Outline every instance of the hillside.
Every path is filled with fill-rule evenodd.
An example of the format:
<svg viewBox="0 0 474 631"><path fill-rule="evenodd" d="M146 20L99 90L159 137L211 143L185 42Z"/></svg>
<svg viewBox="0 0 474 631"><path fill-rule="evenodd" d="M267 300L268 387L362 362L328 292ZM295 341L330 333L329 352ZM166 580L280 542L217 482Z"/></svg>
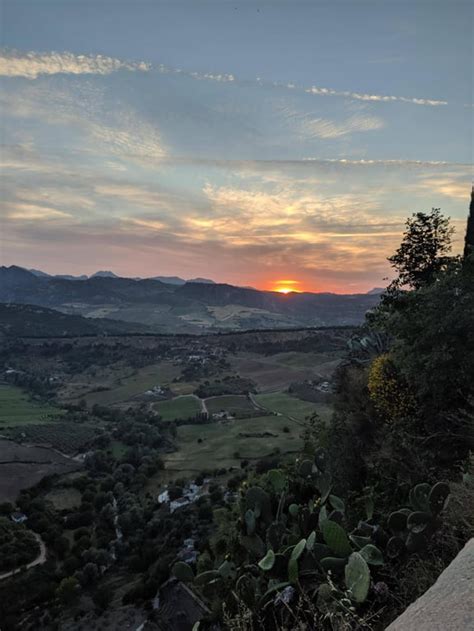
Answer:
<svg viewBox="0 0 474 631"><path fill-rule="evenodd" d="M0 335L11 337L46 336L61 336L106 335L139 332L145 332L149 329L144 325L136 325L107 319L95 320L88 319L81 316L62 313L56 310L33 305L12 303L10 304L0 304Z"/></svg>
<svg viewBox="0 0 474 631"><path fill-rule="evenodd" d="M357 325L363 321L366 312L378 303L380 296L366 294L340 295L325 293L297 293L286 295L278 293L217 283L190 281L183 284L173 284L154 279L132 279L98 275L84 280L44 276L39 276L17 266L0 267L0 302L27 303L57 309L66 313L97 318L105 318L149 325L157 332L199 332L203 330L241 330L257 328L286 328L291 327Z"/></svg>

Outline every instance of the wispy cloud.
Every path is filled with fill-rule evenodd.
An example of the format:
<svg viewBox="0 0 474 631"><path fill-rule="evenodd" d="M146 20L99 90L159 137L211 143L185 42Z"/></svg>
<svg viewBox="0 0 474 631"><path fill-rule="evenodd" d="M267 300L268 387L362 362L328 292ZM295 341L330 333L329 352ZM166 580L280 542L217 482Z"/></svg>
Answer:
<svg viewBox="0 0 474 631"><path fill-rule="evenodd" d="M389 102L399 102L417 105L430 106L439 106L448 105L448 101L444 100L439 100L424 98L399 96L361 93L315 86L312 86L308 88L304 88L305 92L320 96L330 96L343 97L363 101L388 103Z"/></svg>
<svg viewBox="0 0 474 631"><path fill-rule="evenodd" d="M7 211L7 216L9 219L23 221L32 221L58 219L66 219L71 217L70 214L50 207L37 204L17 202L9 205L10 207Z"/></svg>
<svg viewBox="0 0 474 631"><path fill-rule="evenodd" d="M0 75L8 77L21 77L29 79L35 79L42 75L68 74L77 75L93 74L102 75L107 75L120 70L139 71L149 71L151 66L144 62L127 62L117 59L100 55L77 55L67 52L50 52L46 53L34 52L4 51L0 53Z"/></svg>
<svg viewBox="0 0 474 631"><path fill-rule="evenodd" d="M261 86L300 91L318 96L340 97L357 101L386 103L397 102L415 105L434 107L448 105L448 100L419 97L411 97L396 95L389 95L359 92L319 86L306 86L291 82L283 82L271 81L258 77L254 80L241 80L232 73L214 72L200 72L167 66L163 64L153 64L143 61L126 61L102 55L78 55L68 52L25 52L13 50L0 52L0 76L36 79L43 75L67 74L76 75L85 75L89 74L106 75L122 70L147 72L154 71L163 74L182 75L201 81L209 81L222 83L249 84L253 83Z"/></svg>

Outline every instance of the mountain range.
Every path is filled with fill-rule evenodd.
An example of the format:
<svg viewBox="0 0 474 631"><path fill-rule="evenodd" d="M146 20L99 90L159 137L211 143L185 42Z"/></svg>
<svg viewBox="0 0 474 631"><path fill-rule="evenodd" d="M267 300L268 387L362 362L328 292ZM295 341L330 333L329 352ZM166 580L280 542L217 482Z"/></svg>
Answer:
<svg viewBox="0 0 474 631"><path fill-rule="evenodd" d="M379 302L379 293L341 295L328 293L292 293L285 295L280 293L217 283L203 279L183 281L177 277L162 277L143 279L121 278L110 272L99 272L89 277L50 276L37 270L32 271L16 266L0 267L0 302L36 305L57 310L63 313L91 318L103 318L137 324L137 328L142 329L144 325L155 332L183 332L196 333L208 331L242 330L256 328L294 328L312 326L356 325L362 322L366 312Z"/></svg>
<svg viewBox="0 0 474 631"><path fill-rule="evenodd" d="M81 275L77 276L60 274L52 275L37 269L29 269L27 270L39 278L57 278L69 280L85 280L98 277L109 278L121 278L113 272L104 270L98 271L90 276L86 275ZM177 276L156 276L154 277L150 277L151 280L158 280L168 284L179 285L183 285L187 282L205 283L214 284L214 281L209 279L201 278L184 279ZM142 277L135 277L131 280L144 280Z"/></svg>

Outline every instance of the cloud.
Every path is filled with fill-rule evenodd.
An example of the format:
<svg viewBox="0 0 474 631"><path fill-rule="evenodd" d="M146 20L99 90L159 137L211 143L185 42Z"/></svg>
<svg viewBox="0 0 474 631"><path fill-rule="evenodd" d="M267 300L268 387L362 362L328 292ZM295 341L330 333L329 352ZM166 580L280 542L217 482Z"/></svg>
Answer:
<svg viewBox="0 0 474 631"><path fill-rule="evenodd" d="M77 55L67 52L53 52L43 53L35 52L1 51L0 56L0 76L11 77L20 77L30 79L35 79L42 75L68 74L77 75L95 74L100 75L107 75L120 70L137 71L145 72L150 70L151 66L144 62L127 62L101 55Z"/></svg>
<svg viewBox="0 0 474 631"><path fill-rule="evenodd" d="M463 177L456 174L451 175L446 174L440 177L426 177L419 181L414 188L425 194L429 192L442 195L449 198L466 202L466 207L469 197L471 186L471 177L467 174Z"/></svg>
<svg viewBox="0 0 474 631"><path fill-rule="evenodd" d="M291 90L295 90L318 96L340 97L358 101L384 103L397 102L421 106L435 107L448 105L448 100L419 97L410 97L395 95L374 94L316 86L303 86L293 82L283 82L269 81L258 77L254 80L239 80L233 73L211 72L199 72L170 67L163 64L152 64L144 61L132 62L101 55L78 55L68 52L35 52L7 51L3 50L0 54L0 76L36 79L40 76L60 74L83 75L93 74L100 75L107 75L121 70L146 72L153 71L163 74L181 75L201 81L209 81L221 83L246 84L256 84L263 87L270 87Z"/></svg>
<svg viewBox="0 0 474 631"><path fill-rule="evenodd" d="M378 130L384 128L384 121L378 117L357 114L341 121L336 121L323 118L311 118L310 116L296 112L289 112L285 112L288 119L295 119L297 127L302 135L307 138L336 139L358 132L364 132Z"/></svg>
<svg viewBox="0 0 474 631"><path fill-rule="evenodd" d="M375 94L368 94L349 91L342 91L323 87L313 86L308 88L303 88L306 93L321 96L332 96L348 98L356 100L372 102L380 102L384 103L391 102L399 102L417 105L430 106L439 106L448 105L448 101L423 98L398 96L394 96Z"/></svg>
<svg viewBox="0 0 474 631"><path fill-rule="evenodd" d="M32 84L23 85L11 92L5 91L1 98L3 113L13 118L36 120L53 127L64 126L70 132L80 132L75 138L74 149L88 141L87 153L101 153L123 156L141 163L155 163L164 156L166 152L160 132L154 124L142 118L138 112L122 103L110 110L105 105L104 91L99 88L74 83L66 88L54 85Z"/></svg>
<svg viewBox="0 0 474 631"><path fill-rule="evenodd" d="M35 221L40 220L63 219L70 218L71 214L52 208L37 204L25 203L19 202L10 204L10 209L7 213L7 217L10 219L22 221Z"/></svg>

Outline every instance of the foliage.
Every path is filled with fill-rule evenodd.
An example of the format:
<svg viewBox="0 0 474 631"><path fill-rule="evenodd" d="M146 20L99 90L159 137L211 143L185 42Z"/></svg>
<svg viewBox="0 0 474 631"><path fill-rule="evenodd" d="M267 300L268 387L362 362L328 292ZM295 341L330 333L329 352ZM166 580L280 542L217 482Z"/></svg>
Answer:
<svg viewBox="0 0 474 631"><path fill-rule="evenodd" d="M383 354L376 357L371 364L368 377L368 388L370 397L373 402L376 409L388 422L394 422L398 420L414 414L415 406L414 398L407 385L396 369L394 364L389 354Z"/></svg>
<svg viewBox="0 0 474 631"><path fill-rule="evenodd" d="M0 517L0 574L12 570L14 570L34 560L39 553L39 545L31 530L28 530L24 525L16 524L5 517Z"/></svg>
<svg viewBox="0 0 474 631"><path fill-rule="evenodd" d="M194 575L191 567L182 563L175 565L174 573L193 585L206 598L224 604L227 612L237 613L239 602L243 602L254 621L261 620L267 629L275 628L275 619L283 625L288 615L288 610L278 606L286 596L291 609L301 599L313 601L316 594L316 619L322 624L328 613L335 616L352 610L356 614L377 606L378 596L374 585L390 571L389 566L412 553L425 550L430 538L441 525L440 516L445 507L449 489L448 485L439 483L433 487L420 485L413 489L404 506L390 514L373 516L373 507L365 501L366 513L361 519L359 507L347 507L345 502L331 492L330 462L326 451L318 448L311 458L299 461L287 470L275 469L242 485L239 501L232 510L223 509L215 517L219 530L214 542L215 568ZM228 532L223 547L220 530Z"/></svg>
<svg viewBox="0 0 474 631"><path fill-rule="evenodd" d="M396 253L388 259L398 273L398 277L393 281L390 288L394 290L403 288L418 289L434 281L436 275L445 269L450 260L447 255L451 249L451 237L454 229L449 225L449 218L445 218L440 212L440 209L432 209L431 213L416 212L406 222L406 228L402 242Z"/></svg>

